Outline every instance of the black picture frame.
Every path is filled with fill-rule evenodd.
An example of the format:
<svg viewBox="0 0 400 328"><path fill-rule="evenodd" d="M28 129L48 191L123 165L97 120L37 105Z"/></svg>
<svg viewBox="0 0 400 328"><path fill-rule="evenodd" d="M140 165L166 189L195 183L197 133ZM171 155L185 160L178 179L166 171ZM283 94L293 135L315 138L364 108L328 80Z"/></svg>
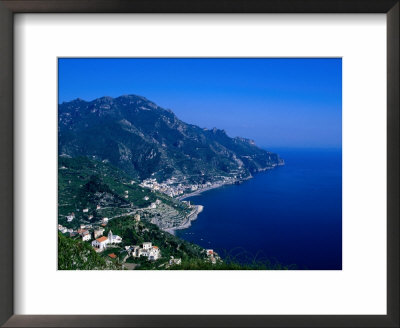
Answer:
<svg viewBox="0 0 400 328"><path fill-rule="evenodd" d="M399 155L400 151L399 116L399 15L400 7L399 0L224 0L85 0L0 0L0 158L0 207L1 211L0 228L0 324L6 327L198 327L202 326L209 327L399 327ZM387 315L275 315L229 316L221 315L205 316L171 315L167 316L121 315L114 316L92 315L14 315L13 278L13 240L14 196L13 179L14 173L13 144L13 19L15 13L385 13L387 17Z"/></svg>

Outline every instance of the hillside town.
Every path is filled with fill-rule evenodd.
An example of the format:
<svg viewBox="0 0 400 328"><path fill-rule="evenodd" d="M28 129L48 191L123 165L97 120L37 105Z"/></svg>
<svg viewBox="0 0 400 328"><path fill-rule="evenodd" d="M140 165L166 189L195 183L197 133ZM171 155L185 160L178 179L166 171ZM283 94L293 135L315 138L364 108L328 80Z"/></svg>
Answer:
<svg viewBox="0 0 400 328"><path fill-rule="evenodd" d="M71 238L80 240L89 243L95 252L105 257L107 261L116 261L121 264L123 268L135 268L136 264L130 263L136 260L145 259L149 262L154 263L163 259L161 249L150 241L146 241L138 245L126 245L121 236L114 234L111 229L104 236L108 222L108 218L103 218L99 224L83 224L77 229L68 228L58 223L58 231L63 234ZM183 259L170 256L165 258L158 266L166 269L175 266L181 265ZM221 260L217 253L211 249L203 250L206 255L205 260L214 264ZM133 225L138 225L140 221L140 214L135 214L132 218Z"/></svg>
<svg viewBox="0 0 400 328"><path fill-rule="evenodd" d="M206 190L217 188L223 185L232 184L238 181L237 176L218 176L215 181L195 184L180 182L174 177L166 180L166 181L158 183L156 178L152 178L146 179L142 181L139 185L142 187L146 188L163 193L171 197L177 197L188 196L187 194L195 193L199 193Z"/></svg>
<svg viewBox="0 0 400 328"><path fill-rule="evenodd" d="M101 226L105 226L108 221L108 218L103 218L102 223L100 227L95 227L92 225L87 225L81 224L79 229L75 230L70 228L69 229L59 224L58 229L61 233L70 235L68 237L79 237L82 241L87 242L91 241L91 245L96 252L100 253L111 247L112 248L122 243L122 239L120 236L116 235L110 230L107 236L103 236L105 229ZM125 246L125 250L127 251L128 255L134 258L144 257L151 261L156 261L161 257L161 253L158 247L149 242L144 242L141 247L136 245L132 246ZM134 217L134 222L140 222L140 217L137 213ZM92 236L94 240L92 241Z"/></svg>

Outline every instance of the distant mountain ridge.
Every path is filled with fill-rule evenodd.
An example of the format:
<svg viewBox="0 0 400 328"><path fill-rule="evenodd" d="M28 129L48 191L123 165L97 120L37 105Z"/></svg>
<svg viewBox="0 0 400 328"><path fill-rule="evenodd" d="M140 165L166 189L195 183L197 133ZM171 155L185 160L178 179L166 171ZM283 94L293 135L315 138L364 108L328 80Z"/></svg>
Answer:
<svg viewBox="0 0 400 328"><path fill-rule="evenodd" d="M209 130L179 120L173 112L157 105L153 102L143 97L134 95L126 95L115 98L104 97L89 101L78 99L60 104L58 114L59 155L72 157L85 156L106 161L120 168L133 177L144 179L152 177L162 181L172 177L193 182L203 182L212 180L218 176L232 176L240 179L249 177L253 173L281 164L281 160L277 154L258 148L252 140L240 137L232 138L227 135L225 131L216 128Z"/></svg>

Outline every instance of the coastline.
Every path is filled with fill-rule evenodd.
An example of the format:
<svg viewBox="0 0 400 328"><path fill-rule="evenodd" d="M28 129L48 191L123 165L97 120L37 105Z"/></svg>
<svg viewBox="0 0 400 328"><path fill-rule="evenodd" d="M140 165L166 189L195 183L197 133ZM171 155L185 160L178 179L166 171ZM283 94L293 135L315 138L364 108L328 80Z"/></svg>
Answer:
<svg viewBox="0 0 400 328"><path fill-rule="evenodd" d="M188 214L186 218L184 223L176 227L169 228L165 229L163 229L164 231L169 233L173 235L175 235L175 230L182 230L190 227L191 226L191 222L197 219L198 214L202 212L204 208L204 206L200 205L194 205L195 208L194 208L192 212Z"/></svg>
<svg viewBox="0 0 400 328"><path fill-rule="evenodd" d="M218 188L227 185L233 185L239 183L239 184L254 177L253 175L248 176L248 177L240 179L236 179L232 181L224 183L215 183L208 187L200 189L190 193L181 196L176 198L177 200L181 201L188 198L202 194L203 192ZM197 215L203 211L204 206L200 205L192 205L196 207L186 218L184 223L176 227L164 229L164 231L174 235L176 230L181 230L189 228L191 225L191 221L197 220ZM278 166L283 166L284 164L283 160L276 165L271 167L267 167L259 170L257 173L262 172L273 169Z"/></svg>
<svg viewBox="0 0 400 328"><path fill-rule="evenodd" d="M183 195L176 198L177 200L181 201L187 198L199 195L204 192L207 191L221 187L226 185L230 185L239 184L247 180L254 178L254 176L252 175L248 175L250 176L244 178L238 179L236 179L232 181L224 183L215 183L208 187L196 190L196 191L186 194ZM255 174L259 173L274 169L275 168L280 166L284 166L285 164L283 160L280 160L280 162L274 166L262 168L255 172L257 173Z"/></svg>
<svg viewBox="0 0 400 328"><path fill-rule="evenodd" d="M198 195L206 191L214 189L230 184L234 184L236 181L234 182L226 183L222 183L214 184L208 187L200 189L190 193L184 195L176 198L177 199L180 201L184 200L184 199Z"/></svg>
<svg viewBox="0 0 400 328"><path fill-rule="evenodd" d="M254 177L251 175L245 178L237 179L224 183L215 183L208 187L196 190L196 191L186 194L183 195L176 198L177 199L180 201L184 200L184 199L198 195L199 195L204 192L207 191L214 189L219 188L226 185L230 185L239 184L243 182L252 178Z"/></svg>
<svg viewBox="0 0 400 328"><path fill-rule="evenodd" d="M164 229L162 230L173 235L175 235L175 230L181 230L189 228L191 226L191 222L197 219L198 214L199 214L203 211L204 207L203 205L192 205L196 207L195 208L185 219L184 223L178 226L170 228ZM223 186L226 185L234 184L241 180L235 180L235 181L227 183L216 183L210 186L181 196L176 198L177 200L181 201L187 198L199 195L204 192L210 190L218 188ZM246 179L246 180L250 178L251 178L251 176L247 178Z"/></svg>

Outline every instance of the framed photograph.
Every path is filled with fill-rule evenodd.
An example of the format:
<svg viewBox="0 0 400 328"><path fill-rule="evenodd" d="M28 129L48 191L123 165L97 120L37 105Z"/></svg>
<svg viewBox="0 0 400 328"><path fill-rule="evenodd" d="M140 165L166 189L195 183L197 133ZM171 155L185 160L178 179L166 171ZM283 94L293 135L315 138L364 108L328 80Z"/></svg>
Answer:
<svg viewBox="0 0 400 328"><path fill-rule="evenodd" d="M399 1L240 1L224 2L94 1L4 1L0 1L1 33L1 173L2 237L0 323L6 327L68 326L77 327L206 326L325 327L399 327L399 7Z"/></svg>

